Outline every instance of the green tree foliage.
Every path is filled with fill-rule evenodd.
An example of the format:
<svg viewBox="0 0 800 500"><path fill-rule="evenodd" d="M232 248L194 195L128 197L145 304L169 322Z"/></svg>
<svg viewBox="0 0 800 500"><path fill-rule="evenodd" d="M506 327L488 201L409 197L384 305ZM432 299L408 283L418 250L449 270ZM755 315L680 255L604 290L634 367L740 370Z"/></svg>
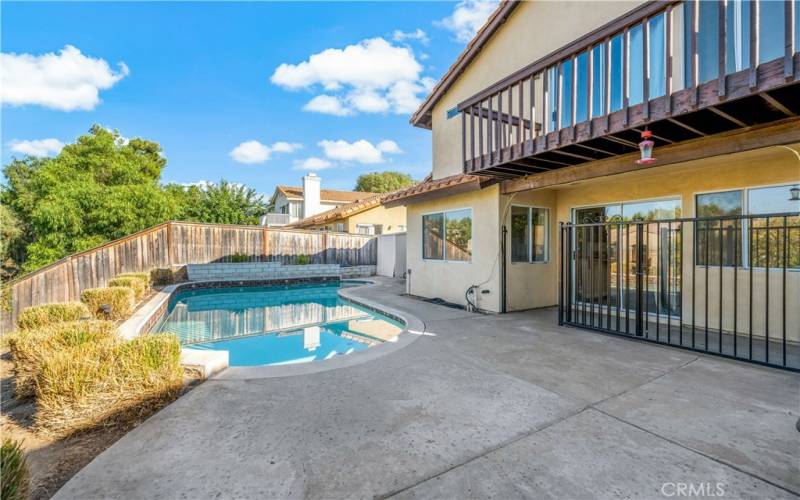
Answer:
<svg viewBox="0 0 800 500"><path fill-rule="evenodd" d="M251 188L222 180L215 184L207 184L201 187L195 186L186 186L174 184L167 185L165 189L178 204L178 219L189 221L230 224L257 224L260 217L268 210L262 196L257 194L255 190Z"/></svg>
<svg viewBox="0 0 800 500"><path fill-rule="evenodd" d="M19 265L22 271L32 271L72 253L82 251L171 219L182 219L203 222L247 224L257 223L259 216L265 212L264 201L251 189L223 181L203 189L176 185L162 186L159 181L166 162L158 143L142 139L125 140L118 133L96 125L72 144L66 146L56 157L40 159L28 158L12 160L3 170L7 184L0 192L0 219L3 229L2 259L8 275Z"/></svg>
<svg viewBox="0 0 800 500"><path fill-rule="evenodd" d="M385 171L383 172L375 172L360 175L357 179L355 190L359 191L381 193L389 192L408 187L414 184L412 177L408 174L392 171Z"/></svg>

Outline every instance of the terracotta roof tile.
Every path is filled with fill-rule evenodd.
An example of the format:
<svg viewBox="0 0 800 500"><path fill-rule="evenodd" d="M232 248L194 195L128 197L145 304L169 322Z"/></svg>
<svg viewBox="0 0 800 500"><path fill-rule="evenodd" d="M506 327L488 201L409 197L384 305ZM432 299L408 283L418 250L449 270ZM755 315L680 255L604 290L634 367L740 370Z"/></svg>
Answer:
<svg viewBox="0 0 800 500"><path fill-rule="evenodd" d="M484 176L468 174L458 174L434 180L428 180L408 188L389 193L382 199L383 203L387 203L410 198L437 191L445 190L473 183L480 185L488 181L492 183L492 179Z"/></svg>

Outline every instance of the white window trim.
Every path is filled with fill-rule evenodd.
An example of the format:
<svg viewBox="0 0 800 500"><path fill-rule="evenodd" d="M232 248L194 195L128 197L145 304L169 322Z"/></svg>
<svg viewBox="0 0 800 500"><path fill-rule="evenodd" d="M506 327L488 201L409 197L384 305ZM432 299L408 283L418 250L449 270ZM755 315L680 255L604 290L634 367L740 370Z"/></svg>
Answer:
<svg viewBox="0 0 800 500"><path fill-rule="evenodd" d="M446 209L422 213L420 215L422 236L421 241L421 256L424 261L429 262L438 262L449 263L468 264L472 262L473 257L472 253L469 260L455 260L447 259L445 242L446 238L446 223L447 219L446 214L448 212L454 212L464 210L468 210L470 214L471 224L474 229L474 220L472 207L462 207L458 208ZM443 247L442 252L443 258L440 259L425 257L425 241L424 236L425 232L424 217L428 215L435 215L438 214L442 214L443 218L443 228L445 233L443 236Z"/></svg>
<svg viewBox="0 0 800 500"><path fill-rule="evenodd" d="M550 218L551 209L548 207L533 205L512 204L510 208L524 208L528 209L528 261L513 261L509 256L509 262L513 265L522 264L520 265L530 264L534 264L538 265L550 263L550 227L551 223ZM545 245L544 260L538 261L533 260L533 229L531 213L531 209L545 210L547 214L545 226ZM509 209L509 218L508 225L510 226L511 211ZM509 249L510 252L510 244Z"/></svg>

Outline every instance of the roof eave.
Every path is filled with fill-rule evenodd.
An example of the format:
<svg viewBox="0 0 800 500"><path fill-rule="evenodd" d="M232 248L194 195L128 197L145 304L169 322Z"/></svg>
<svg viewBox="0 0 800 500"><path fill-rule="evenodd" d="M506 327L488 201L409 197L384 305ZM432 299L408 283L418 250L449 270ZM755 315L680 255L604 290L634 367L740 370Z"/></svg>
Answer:
<svg viewBox="0 0 800 500"><path fill-rule="evenodd" d="M486 43L506 20L521 0L503 0L487 21L459 56L456 61L434 87L432 91L410 119L410 123L416 127L428 129L432 129L432 109L440 99L481 51Z"/></svg>

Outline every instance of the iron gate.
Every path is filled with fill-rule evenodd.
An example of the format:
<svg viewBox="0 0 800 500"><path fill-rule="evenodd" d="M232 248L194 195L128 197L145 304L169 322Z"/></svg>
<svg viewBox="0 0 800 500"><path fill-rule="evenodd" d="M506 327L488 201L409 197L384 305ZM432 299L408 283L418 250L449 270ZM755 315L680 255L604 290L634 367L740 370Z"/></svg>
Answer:
<svg viewBox="0 0 800 500"><path fill-rule="evenodd" d="M655 220L614 220L560 225L559 324L565 324L792 370L800 370L800 213L783 213Z"/></svg>

